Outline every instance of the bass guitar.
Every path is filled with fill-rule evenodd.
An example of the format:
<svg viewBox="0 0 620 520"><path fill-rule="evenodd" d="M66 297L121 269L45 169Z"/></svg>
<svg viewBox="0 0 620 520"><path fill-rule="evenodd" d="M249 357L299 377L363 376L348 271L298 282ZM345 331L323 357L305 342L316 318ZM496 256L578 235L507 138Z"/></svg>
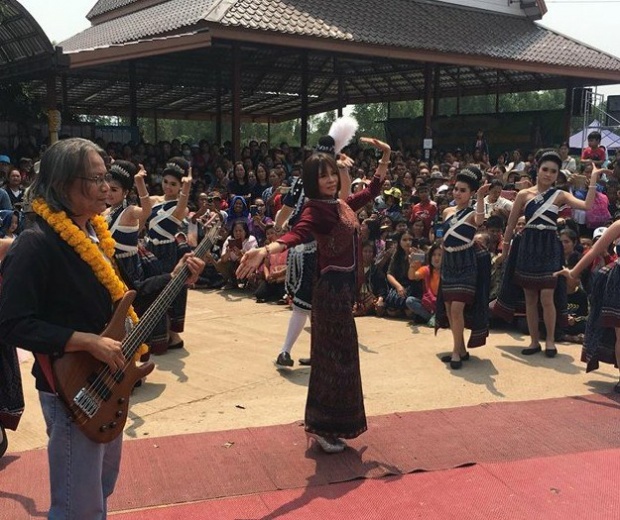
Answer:
<svg viewBox="0 0 620 520"><path fill-rule="evenodd" d="M55 360L52 365L52 373L58 394L69 410L74 420L86 437L97 443L108 443L122 433L128 414L129 397L137 381L149 374L155 367L151 361L138 366L135 361L135 355L139 348L147 339L152 331L183 287L190 274L189 268L185 265L168 283L134 327L126 314L136 295L135 291L129 290L117 304L112 317L101 336L108 337L122 342L122 350L125 360L125 366L114 373L108 365L98 360L86 352L70 352ZM193 252L200 258L210 251L217 237L219 226L213 226Z"/></svg>

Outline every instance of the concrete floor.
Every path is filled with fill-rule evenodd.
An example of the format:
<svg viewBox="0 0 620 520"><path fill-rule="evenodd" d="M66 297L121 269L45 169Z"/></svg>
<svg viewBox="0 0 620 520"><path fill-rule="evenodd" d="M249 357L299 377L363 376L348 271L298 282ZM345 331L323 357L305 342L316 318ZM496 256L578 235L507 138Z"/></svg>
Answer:
<svg viewBox="0 0 620 520"><path fill-rule="evenodd" d="M292 370L277 371L273 363L282 344L290 314L289 308L272 304L257 304L246 294L239 291L190 291L183 351L173 351L154 359L157 367L142 387L133 394L125 435L129 439L287 423L303 419L309 368L295 366ZM560 343L558 356L552 360L540 355L522 357L519 350L527 345L527 337L508 331L492 331L487 346L472 351L472 359L459 371L452 371L437 358L451 350L451 334L447 329L435 336L430 328L413 326L408 321L371 317L357 318L366 411L368 415L462 406L497 401L516 401L609 392L618 379L617 369L603 364L600 370L587 375L579 359L581 346ZM18 431L10 434L10 451L22 451L44 447L46 443L45 429L30 371L32 360L22 363L26 398L26 410ZM310 355L309 321L293 351L293 359Z"/></svg>

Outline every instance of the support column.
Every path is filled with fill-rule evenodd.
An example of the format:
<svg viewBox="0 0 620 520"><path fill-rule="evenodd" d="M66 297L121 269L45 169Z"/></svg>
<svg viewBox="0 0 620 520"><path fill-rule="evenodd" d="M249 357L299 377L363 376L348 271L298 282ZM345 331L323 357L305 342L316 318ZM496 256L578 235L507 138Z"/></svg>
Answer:
<svg viewBox="0 0 620 520"><path fill-rule="evenodd" d="M240 124L241 126L241 68L239 43L235 42L232 47L232 77L233 81L232 112L232 136L233 160L236 161L240 160L241 147Z"/></svg>
<svg viewBox="0 0 620 520"><path fill-rule="evenodd" d="M461 101L460 77L460 66L457 70L457 87L456 108L456 115L460 115L461 109L460 103Z"/></svg>
<svg viewBox="0 0 620 520"><path fill-rule="evenodd" d="M568 82L565 94L564 110L563 131L563 137L565 141L569 140L571 133L571 121L573 110L573 86L572 82Z"/></svg>
<svg viewBox="0 0 620 520"><path fill-rule="evenodd" d="M308 55L305 50L301 55L301 133L300 140L301 147L305 147L307 143L308 123L308 86L309 82L308 73Z"/></svg>
<svg viewBox="0 0 620 520"><path fill-rule="evenodd" d="M135 66L135 62L129 62L129 82L130 114L130 126L135 129L138 125L137 95L137 86Z"/></svg>
<svg viewBox="0 0 620 520"><path fill-rule="evenodd" d="M339 75L338 78L338 117L343 117L343 109L346 104L344 93L344 78Z"/></svg>
<svg viewBox="0 0 620 520"><path fill-rule="evenodd" d="M52 73L47 77L46 88L46 98L48 122L48 127L49 141L51 145L58 141L58 136L61 125L61 115L57 108L56 87L56 76Z"/></svg>
<svg viewBox="0 0 620 520"><path fill-rule="evenodd" d="M216 89L216 109L215 132L215 141L219 148L222 144L222 89L221 72L219 72L218 77Z"/></svg>
<svg viewBox="0 0 620 520"><path fill-rule="evenodd" d="M439 116L439 106L441 95L441 91L440 86L441 88L440 66L436 65L434 68L434 84L433 99L432 116Z"/></svg>
<svg viewBox="0 0 620 520"><path fill-rule="evenodd" d="M496 86L495 107L495 113L497 114L499 113L500 103L500 88L499 90L500 82L500 74L498 69L496 72Z"/></svg>
<svg viewBox="0 0 620 520"><path fill-rule="evenodd" d="M67 78L66 74L62 74L61 79L61 85L62 107L62 116L66 118L70 117L69 102L68 97Z"/></svg>
<svg viewBox="0 0 620 520"><path fill-rule="evenodd" d="M423 117L424 121L423 138L432 138L432 130L431 126L432 118L432 112L433 92L432 88L433 84L433 71L432 64L426 62L424 70L424 96Z"/></svg>

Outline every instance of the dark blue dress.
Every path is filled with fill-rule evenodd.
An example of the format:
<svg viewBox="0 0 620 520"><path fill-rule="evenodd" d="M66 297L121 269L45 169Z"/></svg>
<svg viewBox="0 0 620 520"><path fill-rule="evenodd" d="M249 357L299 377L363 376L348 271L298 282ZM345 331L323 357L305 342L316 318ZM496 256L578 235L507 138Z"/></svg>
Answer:
<svg viewBox="0 0 620 520"><path fill-rule="evenodd" d="M471 336L466 347L472 348L484 345L488 334L488 309L491 273L491 267L490 256L487 250L477 245L474 241L474 236L477 230L476 226L466 221L468 216L473 212L473 208L469 207L461 210L452 215L444 224L444 235L440 282L437 301L436 329L440 327L445 328L449 326L444 302L452 302L456 301L465 303L465 327L471 330Z"/></svg>

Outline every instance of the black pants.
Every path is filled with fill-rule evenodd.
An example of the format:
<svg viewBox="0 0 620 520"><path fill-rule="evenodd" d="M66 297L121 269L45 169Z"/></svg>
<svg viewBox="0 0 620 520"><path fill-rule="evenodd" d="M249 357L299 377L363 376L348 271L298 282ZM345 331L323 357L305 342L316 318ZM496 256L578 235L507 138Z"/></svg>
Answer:
<svg viewBox="0 0 620 520"><path fill-rule="evenodd" d="M261 280L254 294L257 300L276 301L283 297L285 292L284 282L276 283L269 283L265 280Z"/></svg>

